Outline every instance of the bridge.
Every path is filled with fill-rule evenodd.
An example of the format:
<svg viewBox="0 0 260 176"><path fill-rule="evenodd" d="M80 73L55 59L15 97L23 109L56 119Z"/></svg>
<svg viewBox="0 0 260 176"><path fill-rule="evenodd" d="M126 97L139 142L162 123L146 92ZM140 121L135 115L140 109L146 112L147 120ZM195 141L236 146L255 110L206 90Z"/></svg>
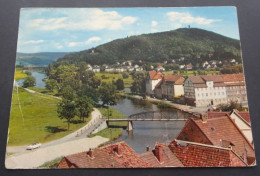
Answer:
<svg viewBox="0 0 260 176"><path fill-rule="evenodd" d="M133 122L136 121L186 121L188 117L188 115L184 114L178 114L179 112L177 111L176 113L172 113L172 111L146 111L148 112L143 112L135 114L130 115L128 118L116 119L108 119L106 120L107 126L109 126L109 122L120 122L124 121L128 122L127 127L127 131L132 131L133 129Z"/></svg>

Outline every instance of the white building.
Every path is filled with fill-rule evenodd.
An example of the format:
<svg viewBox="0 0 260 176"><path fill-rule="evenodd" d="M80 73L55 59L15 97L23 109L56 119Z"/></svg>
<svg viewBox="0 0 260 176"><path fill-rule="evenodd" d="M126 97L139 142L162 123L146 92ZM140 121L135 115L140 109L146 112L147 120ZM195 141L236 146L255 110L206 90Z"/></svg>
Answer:
<svg viewBox="0 0 260 176"><path fill-rule="evenodd" d="M146 93L150 95L154 95L154 90L156 85L162 80L163 76L164 75L160 72L155 71L153 70L154 71L149 71L147 76L146 83Z"/></svg>
<svg viewBox="0 0 260 176"><path fill-rule="evenodd" d="M205 75L201 76L188 76L184 82L184 91L185 97L187 104L192 105L198 107L215 106L220 104L227 103L226 87L225 86L223 78L219 75L214 75L210 76L208 75Z"/></svg>
<svg viewBox="0 0 260 176"><path fill-rule="evenodd" d="M100 67L96 65L96 67L95 65L92 69L93 72L100 72Z"/></svg>
<svg viewBox="0 0 260 176"><path fill-rule="evenodd" d="M156 71L165 71L165 68L159 65L159 66L156 67Z"/></svg>

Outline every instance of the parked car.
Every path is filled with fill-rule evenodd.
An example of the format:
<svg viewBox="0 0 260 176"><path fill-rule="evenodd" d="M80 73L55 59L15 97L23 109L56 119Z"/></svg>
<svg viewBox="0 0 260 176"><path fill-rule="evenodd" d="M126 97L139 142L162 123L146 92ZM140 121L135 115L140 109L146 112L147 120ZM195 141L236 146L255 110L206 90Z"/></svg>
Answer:
<svg viewBox="0 0 260 176"><path fill-rule="evenodd" d="M29 145L26 147L26 150L32 150L40 147L41 145L41 143L33 143Z"/></svg>

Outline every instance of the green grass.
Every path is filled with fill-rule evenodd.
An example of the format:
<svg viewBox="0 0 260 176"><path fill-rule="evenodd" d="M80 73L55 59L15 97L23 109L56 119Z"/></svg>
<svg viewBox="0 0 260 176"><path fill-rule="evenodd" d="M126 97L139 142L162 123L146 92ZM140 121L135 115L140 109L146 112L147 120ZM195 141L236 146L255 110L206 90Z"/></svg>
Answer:
<svg viewBox="0 0 260 176"><path fill-rule="evenodd" d="M123 129L124 128L107 128L95 134L93 134L89 137L99 136L103 137L108 138L111 140L114 140L118 138L122 135ZM127 117L123 114L115 110L116 109L109 108L109 109L111 113L110 119L126 118ZM126 126L127 124L127 122L110 122L110 125L119 126ZM101 114L107 118L108 113L107 108L98 108L98 109L101 113Z"/></svg>
<svg viewBox="0 0 260 176"><path fill-rule="evenodd" d="M183 73L180 73L180 71L178 71L178 75L179 74L183 76L193 76L195 71L196 75L198 75L198 71L194 70L185 71L184 69ZM218 71L213 71L203 70L201 71L206 73L206 75L215 75L221 73ZM173 74L173 71L163 71L164 74Z"/></svg>
<svg viewBox="0 0 260 176"><path fill-rule="evenodd" d="M125 79L124 80L121 73L115 74L115 73L99 72L100 73L95 73L96 76L102 80L102 82L112 82L113 80L115 81L120 78L121 80L122 78L124 82L124 86L127 88L131 87L133 80L131 75L129 75L129 77ZM109 78L106 79L102 79L101 76L104 75L104 76Z"/></svg>
<svg viewBox="0 0 260 176"><path fill-rule="evenodd" d="M59 157L51 161L49 161L38 167L39 168L43 169L46 168L46 169L51 168L57 168L58 164L59 164L63 157Z"/></svg>
<svg viewBox="0 0 260 176"><path fill-rule="evenodd" d="M26 74L25 73L23 68L20 68L16 67L15 72L15 80L18 80L26 78L28 75Z"/></svg>
<svg viewBox="0 0 260 176"><path fill-rule="evenodd" d="M37 92L49 95L58 96L58 91L56 90L50 91L46 89L42 88L34 87L28 87L28 89L33 90Z"/></svg>
<svg viewBox="0 0 260 176"><path fill-rule="evenodd" d="M19 96L21 104L22 114L23 112L24 122L21 113L19 109L18 99L16 91L18 89L14 88L13 94L9 126L9 137L8 144L9 146L22 145L26 145L35 142L40 142L42 143L61 138L78 129L86 124L91 118L86 118L86 122L82 123L71 123L69 132L67 129L67 124L66 120L62 120L58 117L57 110L57 104L60 100L49 96L35 93L30 93L19 87ZM75 117L75 121L79 118Z"/></svg>

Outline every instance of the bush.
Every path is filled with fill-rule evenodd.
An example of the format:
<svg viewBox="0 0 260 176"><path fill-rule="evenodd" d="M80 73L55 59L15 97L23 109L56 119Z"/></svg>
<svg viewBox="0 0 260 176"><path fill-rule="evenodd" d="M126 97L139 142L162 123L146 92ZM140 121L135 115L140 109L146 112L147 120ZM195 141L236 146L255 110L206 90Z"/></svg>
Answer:
<svg viewBox="0 0 260 176"><path fill-rule="evenodd" d="M23 83L23 86L22 87L26 88L27 87L31 87L35 86L36 81L34 77L30 76L26 77Z"/></svg>
<svg viewBox="0 0 260 176"><path fill-rule="evenodd" d="M123 72L122 75L123 78L125 79L129 78L129 74L125 72Z"/></svg>

